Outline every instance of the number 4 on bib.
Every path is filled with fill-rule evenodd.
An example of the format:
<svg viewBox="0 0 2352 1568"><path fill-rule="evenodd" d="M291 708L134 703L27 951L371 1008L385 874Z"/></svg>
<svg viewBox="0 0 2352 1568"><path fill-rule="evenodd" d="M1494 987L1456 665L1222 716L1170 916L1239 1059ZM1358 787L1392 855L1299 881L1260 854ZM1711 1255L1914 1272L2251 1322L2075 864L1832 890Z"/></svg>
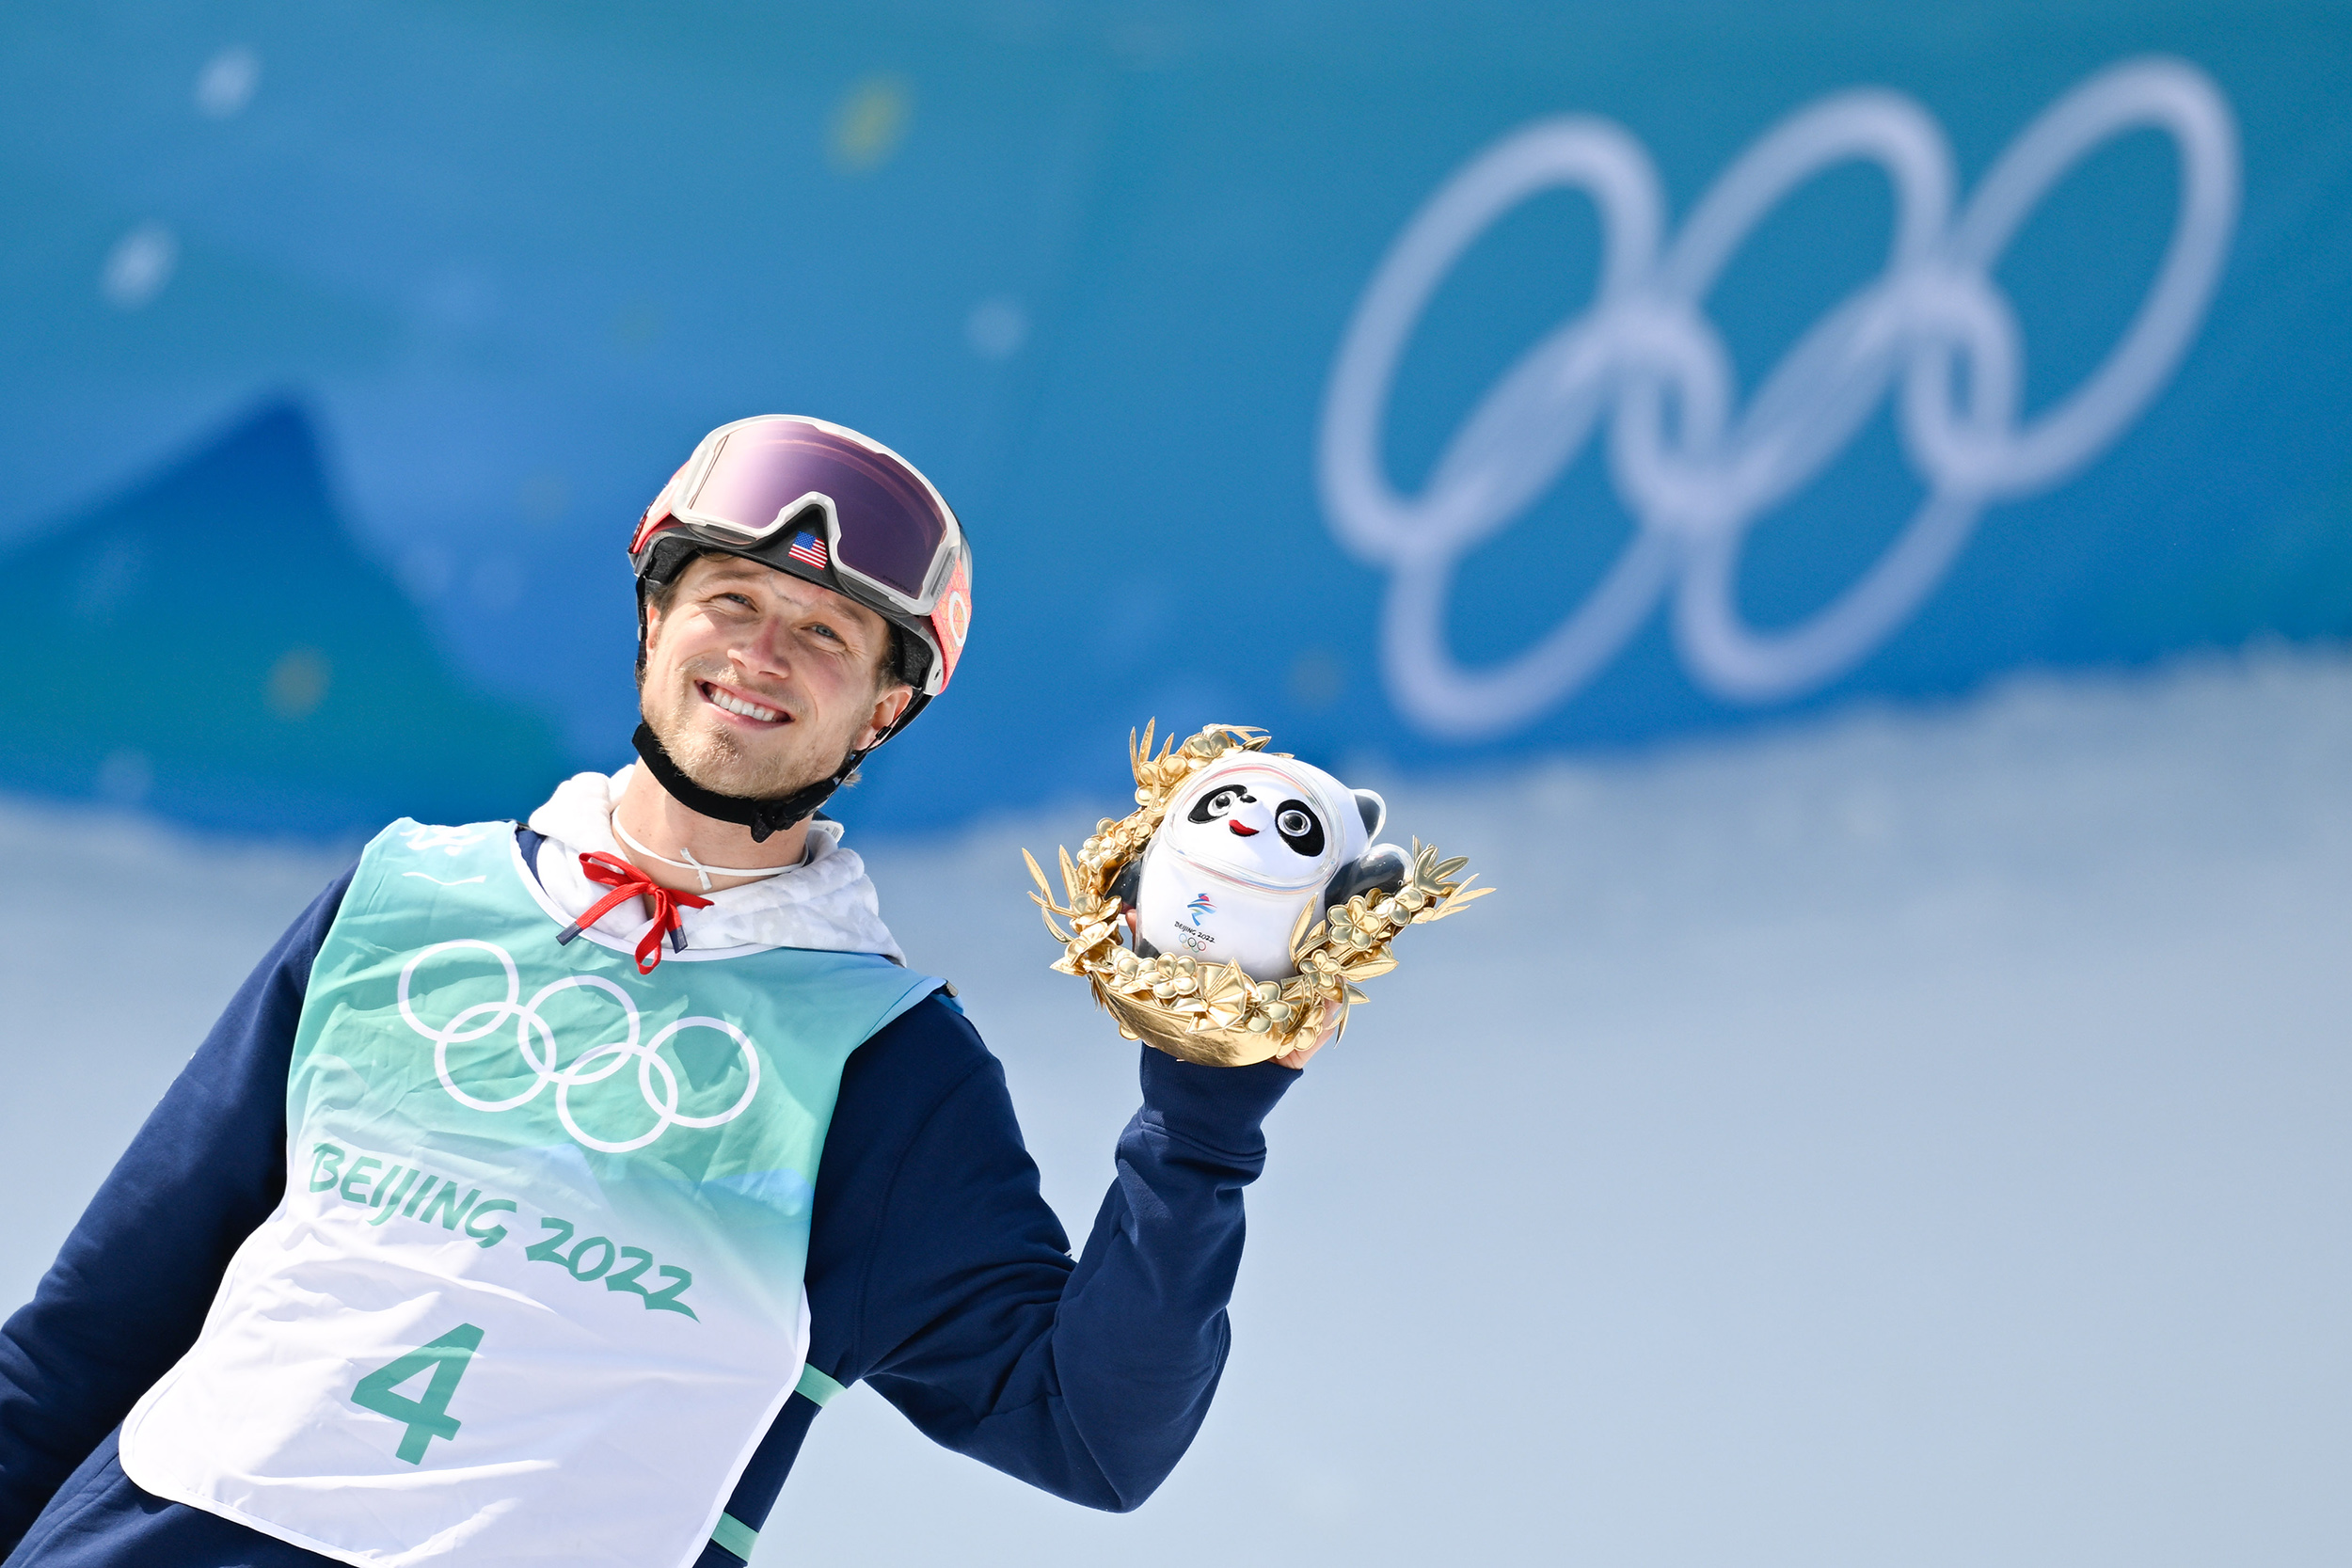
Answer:
<svg viewBox="0 0 2352 1568"><path fill-rule="evenodd" d="M431 1438L453 1439L462 1424L448 1414L448 1405L469 1361L483 1340L484 1330L469 1323L361 1377L349 1397L351 1403L405 1424L406 1430L396 1450L398 1458L413 1465L421 1463ZM421 1399L411 1399L395 1391L398 1386L430 1371L430 1380Z"/></svg>

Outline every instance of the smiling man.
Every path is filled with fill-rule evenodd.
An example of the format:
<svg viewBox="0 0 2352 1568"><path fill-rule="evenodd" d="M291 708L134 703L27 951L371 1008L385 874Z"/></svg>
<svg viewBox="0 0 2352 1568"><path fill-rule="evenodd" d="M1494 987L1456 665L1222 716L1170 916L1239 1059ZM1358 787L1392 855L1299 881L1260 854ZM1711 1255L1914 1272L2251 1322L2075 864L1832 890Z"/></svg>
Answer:
<svg viewBox="0 0 2352 1568"><path fill-rule="evenodd" d="M0 1329L0 1539L9 1568L262 1568L308 1562L730 1566L747 1556L820 1405L863 1380L935 1440L1082 1504L1124 1511L1151 1495L1199 1429L1224 1362L1246 1186L1263 1167L1262 1122L1313 1048L1250 1069L1207 1069L1142 1050L1142 1106L1117 1140L1117 1172L1080 1260L1041 1197L1000 1072L944 983L907 968L859 861L818 806L948 685L971 623L970 549L956 517L922 475L884 447L822 420L768 416L713 431L659 496L629 542L640 598L638 763L566 781L526 824L392 825L264 958L97 1196L33 1300Z"/></svg>

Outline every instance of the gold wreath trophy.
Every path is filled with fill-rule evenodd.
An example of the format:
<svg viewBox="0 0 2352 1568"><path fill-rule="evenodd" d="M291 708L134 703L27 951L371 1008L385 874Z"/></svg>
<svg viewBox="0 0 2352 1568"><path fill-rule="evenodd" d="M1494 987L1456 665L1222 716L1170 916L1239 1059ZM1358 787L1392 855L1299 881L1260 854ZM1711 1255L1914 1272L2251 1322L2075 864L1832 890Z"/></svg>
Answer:
<svg viewBox="0 0 2352 1568"><path fill-rule="evenodd" d="M1201 965L1189 956L1143 958L1118 940L1122 905L1108 890L1125 866L1144 852L1173 798L1195 771L1235 751L1264 751L1269 733L1243 726L1210 724L1176 748L1171 736L1154 757L1151 723L1138 740L1131 731L1129 750L1138 808L1122 819L1103 818L1074 858L1063 847L1058 856L1066 903L1058 903L1034 856L1024 850L1046 927L1065 950L1053 970L1085 977L1125 1037L1142 1041L1186 1061L1214 1066L1245 1066L1286 1053L1333 1021L1343 1030L1348 1008L1366 1000L1358 985L1397 967L1389 943L1406 926L1443 919L1494 889L1470 888L1465 858L1439 861L1437 848L1414 839L1408 874L1397 891L1353 896L1343 905L1303 910L1289 942L1295 973L1284 981L1256 981L1232 963Z"/></svg>

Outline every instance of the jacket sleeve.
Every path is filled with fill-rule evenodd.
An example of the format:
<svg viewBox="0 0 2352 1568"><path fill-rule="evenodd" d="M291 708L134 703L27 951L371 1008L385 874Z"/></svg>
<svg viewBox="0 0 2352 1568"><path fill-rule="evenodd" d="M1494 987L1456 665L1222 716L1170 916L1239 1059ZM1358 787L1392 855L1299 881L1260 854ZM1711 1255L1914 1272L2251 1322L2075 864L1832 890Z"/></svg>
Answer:
<svg viewBox="0 0 2352 1568"><path fill-rule="evenodd" d="M1147 1048L1140 1050L1143 1104L1118 1139L1115 1175L1080 1259L1073 1262L1024 1147L999 1065L985 1055L934 1107L898 1163L871 1241L872 1261L854 1358L872 1386L936 1441L1073 1501L1117 1512L1136 1508L1170 1472L1205 1417L1230 1346L1227 1310L1244 1242L1243 1189L1263 1167L1263 1119L1299 1073L1270 1063L1244 1069L1198 1068Z"/></svg>
<svg viewBox="0 0 2352 1568"><path fill-rule="evenodd" d="M28 1303L0 1326L0 1556L11 1550L59 1484L195 1340L231 1254L278 1204L284 1185L286 1086L293 1042L311 966L352 878L347 871L317 898L249 976L102 1186Z"/></svg>

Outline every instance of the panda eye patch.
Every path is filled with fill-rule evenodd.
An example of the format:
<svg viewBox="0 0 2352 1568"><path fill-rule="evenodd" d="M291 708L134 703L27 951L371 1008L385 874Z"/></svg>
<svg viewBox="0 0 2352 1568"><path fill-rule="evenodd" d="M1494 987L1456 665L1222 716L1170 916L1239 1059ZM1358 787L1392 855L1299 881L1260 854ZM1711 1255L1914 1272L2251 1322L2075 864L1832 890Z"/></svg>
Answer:
<svg viewBox="0 0 2352 1568"><path fill-rule="evenodd" d="M1254 802L1256 798L1239 786L1228 786L1215 791L1203 798L1186 814L1188 821L1205 823L1223 818L1228 816L1235 804L1241 802Z"/></svg>
<svg viewBox="0 0 2352 1568"><path fill-rule="evenodd" d="M1325 847L1325 835L1319 820L1302 800L1291 800L1282 802L1276 812L1276 827L1292 850L1303 856L1311 857L1321 854Z"/></svg>

